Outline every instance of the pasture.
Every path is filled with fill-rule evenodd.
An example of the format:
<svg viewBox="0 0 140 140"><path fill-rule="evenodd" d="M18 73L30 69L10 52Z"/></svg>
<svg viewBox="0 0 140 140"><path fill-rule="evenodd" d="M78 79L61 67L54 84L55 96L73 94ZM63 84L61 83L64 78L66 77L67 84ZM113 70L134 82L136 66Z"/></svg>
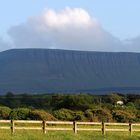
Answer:
<svg viewBox="0 0 140 140"><path fill-rule="evenodd" d="M28 121L18 120L14 121L8 120L1 120L0 123L0 140L139 140L140 138L140 124L136 124L130 123L132 124L126 123L116 123L88 122L64 122L56 121L58 122L52 121Z"/></svg>
<svg viewBox="0 0 140 140"><path fill-rule="evenodd" d="M77 134L72 133L74 132L55 131L52 132L52 131L45 134L39 131L21 130L19 131L18 129L17 133L13 134L10 133L10 131L5 130L0 132L0 140L140 140L140 134L134 134L133 136L129 136L129 134L128 133L116 132L118 133L112 132L108 132L104 137L101 133L97 132L86 132L82 131Z"/></svg>

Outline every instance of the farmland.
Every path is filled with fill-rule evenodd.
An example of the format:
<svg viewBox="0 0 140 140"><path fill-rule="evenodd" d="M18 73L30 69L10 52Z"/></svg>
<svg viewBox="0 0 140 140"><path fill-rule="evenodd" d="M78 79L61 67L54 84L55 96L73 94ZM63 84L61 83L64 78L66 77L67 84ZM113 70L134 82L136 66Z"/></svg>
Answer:
<svg viewBox="0 0 140 140"><path fill-rule="evenodd" d="M86 140L84 139L91 140L102 140L100 139L109 140L120 140L118 139L125 140L139 140L140 138L140 124L136 124L134 123L130 125L129 123L111 123L83 122L79 122L75 123L71 122L61 122L55 121L57 122L51 121L27 121L19 120L15 121L5 120L1 120L0 123L0 139L3 140L10 140L8 139L15 140L48 140L46 139L53 140ZM132 126L132 127L129 126L133 125ZM44 122L46 123L41 123Z"/></svg>
<svg viewBox="0 0 140 140"><path fill-rule="evenodd" d="M12 135L7 131L1 131L0 134L0 139L3 140L49 140L47 139L52 140L100 140L104 138L104 140L138 140L140 139L140 135L138 134L133 135L135 136L130 136L126 133L120 133L118 132L117 134L112 132L107 134L104 136L101 135L101 133L95 132L80 132L77 134L72 133L74 132L49 132L45 134L42 133L38 131L27 131L23 130L25 131L20 131Z"/></svg>

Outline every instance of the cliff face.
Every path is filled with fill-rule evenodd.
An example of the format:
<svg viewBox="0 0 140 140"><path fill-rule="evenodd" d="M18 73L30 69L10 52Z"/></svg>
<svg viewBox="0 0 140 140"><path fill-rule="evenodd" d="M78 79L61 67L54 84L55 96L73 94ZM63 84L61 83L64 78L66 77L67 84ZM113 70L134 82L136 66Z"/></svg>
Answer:
<svg viewBox="0 0 140 140"><path fill-rule="evenodd" d="M18 93L30 92L35 93L40 92L69 92L67 93L76 92L94 92L92 93L103 92L117 91L120 92L140 92L140 53L124 53L102 52L89 52L61 50L37 49L14 49L9 51L0 52L0 93L4 93L10 91Z"/></svg>

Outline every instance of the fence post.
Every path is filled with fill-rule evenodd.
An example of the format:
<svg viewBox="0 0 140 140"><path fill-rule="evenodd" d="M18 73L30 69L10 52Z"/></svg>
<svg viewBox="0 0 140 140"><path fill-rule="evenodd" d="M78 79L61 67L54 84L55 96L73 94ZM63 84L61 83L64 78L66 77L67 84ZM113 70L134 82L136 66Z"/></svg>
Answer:
<svg viewBox="0 0 140 140"><path fill-rule="evenodd" d="M11 132L12 134L15 133L15 124L14 120L11 120Z"/></svg>
<svg viewBox="0 0 140 140"><path fill-rule="evenodd" d="M106 123L102 122L102 135L105 135L105 124Z"/></svg>
<svg viewBox="0 0 140 140"><path fill-rule="evenodd" d="M73 125L74 133L77 134L77 122L75 121L74 120Z"/></svg>
<svg viewBox="0 0 140 140"><path fill-rule="evenodd" d="M44 119L42 123L43 125L43 133L46 134L46 121Z"/></svg>
<svg viewBox="0 0 140 140"><path fill-rule="evenodd" d="M131 123L129 123L129 130L131 136L133 133L133 124Z"/></svg>

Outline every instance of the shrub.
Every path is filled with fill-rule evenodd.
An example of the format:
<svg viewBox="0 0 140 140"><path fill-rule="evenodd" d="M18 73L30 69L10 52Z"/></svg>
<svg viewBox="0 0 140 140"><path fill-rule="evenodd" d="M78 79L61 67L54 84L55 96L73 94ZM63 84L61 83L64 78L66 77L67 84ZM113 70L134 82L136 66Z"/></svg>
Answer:
<svg viewBox="0 0 140 140"><path fill-rule="evenodd" d="M89 121L93 121L93 114L91 110L89 109L90 110L86 110L85 113L85 118L86 116Z"/></svg>
<svg viewBox="0 0 140 140"><path fill-rule="evenodd" d="M140 99L138 98L139 99L135 99L134 104L136 108L140 110Z"/></svg>
<svg viewBox="0 0 140 140"><path fill-rule="evenodd" d="M136 114L136 118L133 120L136 122L140 122L140 110L138 110Z"/></svg>
<svg viewBox="0 0 140 140"><path fill-rule="evenodd" d="M103 108L105 109L96 110L96 114L94 115L98 116L98 120L101 121L109 122L112 121L112 115L110 111L110 110Z"/></svg>
<svg viewBox="0 0 140 140"><path fill-rule="evenodd" d="M81 111L76 111L74 114L74 120L77 121L82 121L86 120L86 118L83 112Z"/></svg>
<svg viewBox="0 0 140 140"><path fill-rule="evenodd" d="M71 121L74 120L74 114L73 116L74 112L72 110L66 109L59 109L61 110L57 110L53 112L53 115L58 119L63 120L67 120Z"/></svg>
<svg viewBox="0 0 140 140"><path fill-rule="evenodd" d="M131 122L136 119L136 117L134 113L130 110L124 109L126 110L122 109L124 110L113 110L112 113L114 120L116 120L118 122Z"/></svg>
<svg viewBox="0 0 140 140"><path fill-rule="evenodd" d="M0 119L9 119L9 115L11 111L12 110L8 107L2 106L0 106Z"/></svg>
<svg viewBox="0 0 140 140"><path fill-rule="evenodd" d="M89 120L90 121L103 121L107 122L112 121L112 115L110 111L111 110L109 110L105 108L101 108L99 109L95 109L89 110L91 109L87 110L86 109L85 115Z"/></svg>
<svg viewBox="0 0 140 140"><path fill-rule="evenodd" d="M52 115L43 110L36 110L38 109L30 111L29 116L30 119L33 120L43 120L52 121L56 121L57 119Z"/></svg>
<svg viewBox="0 0 140 140"><path fill-rule="evenodd" d="M111 103L109 104L114 104L114 106L117 102L118 101L123 101L124 99L124 98L116 93L111 93L113 94L109 94L107 97L107 102Z"/></svg>
<svg viewBox="0 0 140 140"><path fill-rule="evenodd" d="M84 120L85 118L84 113L81 111L74 111L67 109L59 109L61 110L57 110L53 112L54 115L57 119L64 120L72 121L77 120Z"/></svg>
<svg viewBox="0 0 140 140"><path fill-rule="evenodd" d="M30 109L26 108L16 108L18 109L13 109L9 115L10 120L11 119L18 120L25 120L29 119L29 115Z"/></svg>
<svg viewBox="0 0 140 140"><path fill-rule="evenodd" d="M60 105L59 103L59 108L65 108L73 110L81 110L83 111L87 109L92 108L93 105L92 96L91 96L87 94L79 94L75 95L67 95L61 103Z"/></svg>

